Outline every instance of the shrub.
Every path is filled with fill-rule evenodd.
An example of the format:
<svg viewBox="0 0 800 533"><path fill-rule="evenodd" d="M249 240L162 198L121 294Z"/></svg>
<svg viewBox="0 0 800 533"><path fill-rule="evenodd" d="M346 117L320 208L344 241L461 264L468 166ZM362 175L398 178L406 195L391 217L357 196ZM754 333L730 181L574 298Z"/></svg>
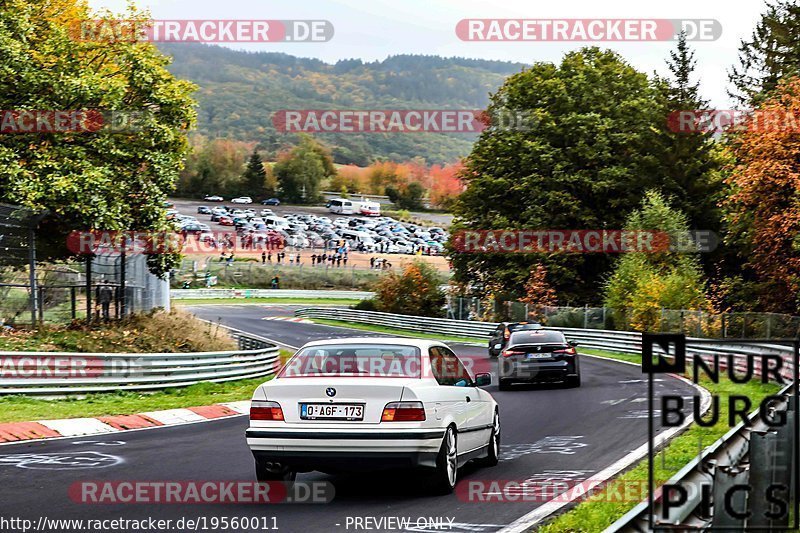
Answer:
<svg viewBox="0 0 800 533"><path fill-rule="evenodd" d="M352 309L366 311L378 311L378 305L375 299L364 299L359 302L351 307Z"/></svg>
<svg viewBox="0 0 800 533"><path fill-rule="evenodd" d="M385 276L377 283L375 288L378 311L421 316L440 317L444 316L445 294L439 287L440 280L437 272L433 266L421 261L416 261L406 264L401 274L393 272Z"/></svg>

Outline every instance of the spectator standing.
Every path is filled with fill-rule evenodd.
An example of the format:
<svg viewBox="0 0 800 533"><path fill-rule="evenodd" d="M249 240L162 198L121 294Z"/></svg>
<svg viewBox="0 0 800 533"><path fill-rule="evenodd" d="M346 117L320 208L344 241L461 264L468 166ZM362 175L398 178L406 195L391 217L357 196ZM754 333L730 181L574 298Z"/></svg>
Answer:
<svg viewBox="0 0 800 533"><path fill-rule="evenodd" d="M102 309L102 318L107 321L110 320L110 305L113 298L113 290L105 281L97 288L97 300Z"/></svg>

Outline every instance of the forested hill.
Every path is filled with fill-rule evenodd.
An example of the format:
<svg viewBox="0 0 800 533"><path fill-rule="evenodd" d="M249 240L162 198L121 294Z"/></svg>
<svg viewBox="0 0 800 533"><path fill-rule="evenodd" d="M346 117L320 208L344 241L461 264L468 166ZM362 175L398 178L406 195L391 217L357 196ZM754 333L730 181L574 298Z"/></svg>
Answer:
<svg viewBox="0 0 800 533"><path fill-rule="evenodd" d="M483 108L487 105L489 93L495 91L508 75L518 72L526 65L511 62L412 55L392 56L380 62L363 62L357 59L343 60L330 64L318 60L277 53L235 51L224 47L189 43L159 44L162 51L175 58L169 69L178 76L195 82L200 88L196 95L200 104L198 130L203 135L249 141L259 141L267 153L295 142L292 135L276 132L271 121L273 112L283 109L466 109ZM318 138L332 147L336 162L364 165L380 157L402 162L420 156L430 163L451 162L469 152L474 137L467 134L399 133L395 134L319 134Z"/></svg>

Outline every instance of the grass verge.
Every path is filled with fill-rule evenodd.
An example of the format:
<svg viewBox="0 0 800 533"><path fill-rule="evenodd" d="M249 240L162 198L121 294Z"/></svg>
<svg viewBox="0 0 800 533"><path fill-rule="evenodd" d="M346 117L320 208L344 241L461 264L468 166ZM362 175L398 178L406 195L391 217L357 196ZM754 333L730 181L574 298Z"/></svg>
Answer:
<svg viewBox="0 0 800 533"><path fill-rule="evenodd" d="M202 406L225 402L240 401L250 399L256 387L271 378L267 377L238 380L218 383L205 382L185 387L167 389L155 392L144 392L128 391L92 394L79 397L70 397L58 399L46 399L17 395L0 397L0 422L15 422L48 419L57 419L132 414L158 410ZM281 357L284 361L294 353L289 350L280 350Z"/></svg>
<svg viewBox="0 0 800 533"><path fill-rule="evenodd" d="M218 305L239 304L292 304L315 305L330 305L349 306L357 304L361 301L357 299L321 298L312 299L310 298L213 298L191 299L173 299L170 303L174 306L220 304Z"/></svg>
<svg viewBox="0 0 800 533"><path fill-rule="evenodd" d="M235 350L238 345L228 335L226 330L201 321L189 313L181 311L161 312L132 315L123 320L88 324L79 320L66 326L45 325L36 330L0 330L0 351L21 351L119 353L178 353Z"/></svg>

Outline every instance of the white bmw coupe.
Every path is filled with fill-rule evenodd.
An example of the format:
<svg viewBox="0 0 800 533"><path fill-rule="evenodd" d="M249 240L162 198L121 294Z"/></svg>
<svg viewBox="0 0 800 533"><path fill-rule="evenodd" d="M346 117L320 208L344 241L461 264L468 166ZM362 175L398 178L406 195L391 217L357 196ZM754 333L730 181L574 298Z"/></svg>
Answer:
<svg viewBox="0 0 800 533"><path fill-rule="evenodd" d="M275 378L258 387L253 395L246 438L255 459L257 479L261 481L293 480L297 472L316 470L330 473L393 468L419 468L426 472L437 492L450 492L455 486L458 467L475 458L487 466L497 465L500 442L499 408L491 395L479 387L491 384L491 374L477 374L474 378L452 350L441 342L403 338L370 338L326 339L306 344L289 360Z"/></svg>

